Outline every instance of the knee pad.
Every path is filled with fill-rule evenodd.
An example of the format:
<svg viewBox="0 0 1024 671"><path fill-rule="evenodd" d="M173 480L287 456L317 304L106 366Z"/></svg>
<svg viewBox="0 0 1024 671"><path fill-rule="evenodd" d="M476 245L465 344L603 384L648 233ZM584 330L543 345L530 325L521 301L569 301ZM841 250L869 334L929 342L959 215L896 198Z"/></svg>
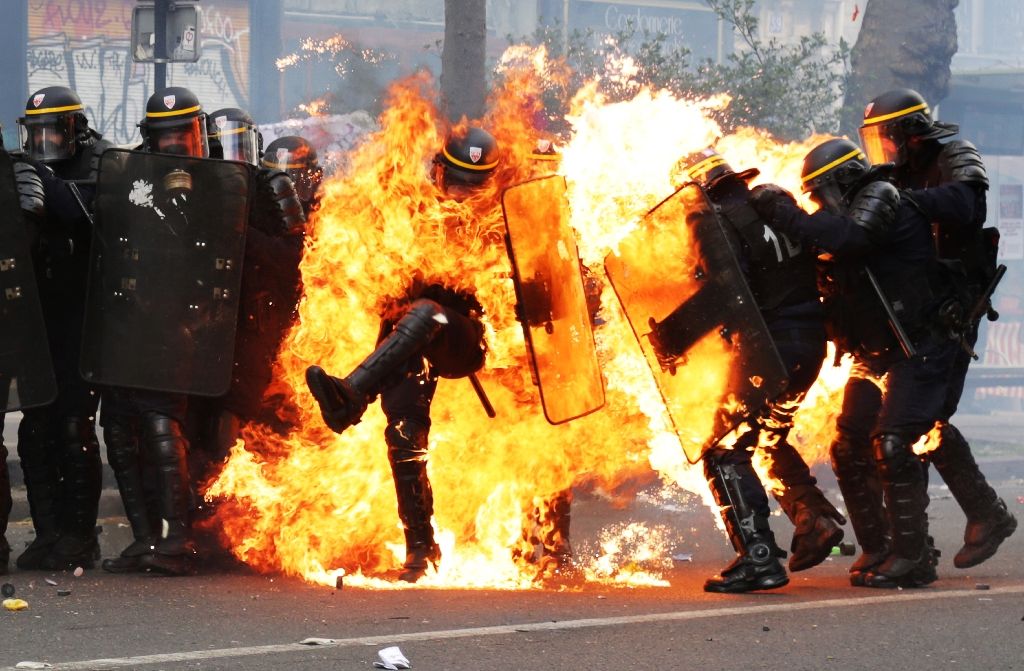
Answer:
<svg viewBox="0 0 1024 671"><path fill-rule="evenodd" d="M157 463L162 464L176 464L185 459L186 443L180 423L176 420L163 415L148 413L143 420L143 434L145 442L150 448Z"/></svg>
<svg viewBox="0 0 1024 671"><path fill-rule="evenodd" d="M874 437L872 444L874 459L879 466L888 470L900 470L915 459L911 446L907 440L898 434L886 433Z"/></svg>

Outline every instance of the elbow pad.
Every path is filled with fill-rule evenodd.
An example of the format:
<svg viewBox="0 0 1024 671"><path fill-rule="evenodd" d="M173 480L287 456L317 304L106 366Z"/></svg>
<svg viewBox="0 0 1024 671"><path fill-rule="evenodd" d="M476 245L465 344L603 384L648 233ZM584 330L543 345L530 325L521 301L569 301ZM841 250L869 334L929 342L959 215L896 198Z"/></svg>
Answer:
<svg viewBox="0 0 1024 671"><path fill-rule="evenodd" d="M854 198L847 214L860 226L867 230L872 241L884 240L896 219L897 213L900 203L900 195L896 187L886 181L874 181L861 188Z"/></svg>
<svg viewBox="0 0 1024 671"><path fill-rule="evenodd" d="M304 233L306 221L302 205L298 198L293 182L284 171L274 170L260 170L257 175L257 188L258 192L255 205L259 211L256 215L259 220L265 223L263 227L265 232L272 234L300 235Z"/></svg>
<svg viewBox="0 0 1024 671"><path fill-rule="evenodd" d="M43 183L35 169L30 163L16 161L13 166L17 191L19 196L21 209L26 213L35 217L44 218L46 213Z"/></svg>

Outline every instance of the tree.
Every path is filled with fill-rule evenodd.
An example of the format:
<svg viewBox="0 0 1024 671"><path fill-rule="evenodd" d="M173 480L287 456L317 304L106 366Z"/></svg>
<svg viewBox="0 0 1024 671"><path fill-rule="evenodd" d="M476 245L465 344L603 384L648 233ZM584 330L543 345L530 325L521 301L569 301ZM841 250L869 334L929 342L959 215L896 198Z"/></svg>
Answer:
<svg viewBox="0 0 1024 671"><path fill-rule="evenodd" d="M442 51L441 88L442 107L450 119L457 122L463 115L471 119L482 117L486 95L486 67L485 62L486 40L486 0L445 0L445 33Z"/></svg>
<svg viewBox="0 0 1024 671"><path fill-rule="evenodd" d="M915 89L933 106L947 95L950 76L950 62L957 49L956 25L954 11L960 0L868 0L859 36L851 56L852 69L847 88L842 127L847 134L854 133L861 122L864 105L871 99L888 90L903 87Z"/></svg>

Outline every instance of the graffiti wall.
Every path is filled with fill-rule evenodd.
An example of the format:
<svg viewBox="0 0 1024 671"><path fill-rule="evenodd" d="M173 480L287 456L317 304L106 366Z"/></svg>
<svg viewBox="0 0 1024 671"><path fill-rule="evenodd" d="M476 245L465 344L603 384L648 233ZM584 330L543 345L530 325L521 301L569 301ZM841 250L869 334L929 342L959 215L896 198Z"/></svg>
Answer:
<svg viewBox="0 0 1024 671"><path fill-rule="evenodd" d="M76 90L84 101L90 122L112 142L123 144L138 141L137 123L143 116L146 101L153 91L153 66L133 63L129 53L133 0L25 0L28 4L27 80L29 92L50 85L66 85ZM202 39L202 55L198 63L170 64L167 69L167 85L186 86L196 93L207 112L223 107L249 107L249 0L217 0L200 3L201 10L199 31Z"/></svg>

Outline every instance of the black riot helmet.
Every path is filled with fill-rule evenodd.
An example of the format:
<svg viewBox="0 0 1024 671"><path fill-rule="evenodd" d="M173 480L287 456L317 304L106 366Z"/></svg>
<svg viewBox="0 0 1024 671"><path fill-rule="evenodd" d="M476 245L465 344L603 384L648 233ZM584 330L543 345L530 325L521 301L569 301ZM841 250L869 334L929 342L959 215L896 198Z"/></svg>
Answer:
<svg viewBox="0 0 1024 671"><path fill-rule="evenodd" d="M463 191L472 190L485 183L498 164L498 148L496 140L489 132L478 127L469 127L460 131L453 132L447 139L440 153L436 155L434 162L434 181L442 191L454 195L454 191Z"/></svg>
<svg viewBox="0 0 1024 671"><path fill-rule="evenodd" d="M197 97L189 89L182 87L168 87L153 94L149 99L146 106L146 116L139 124L144 149L149 152L176 154L197 157L208 157L209 153L206 122L206 116Z"/></svg>
<svg viewBox="0 0 1024 671"><path fill-rule="evenodd" d="M837 214L844 212L857 189L870 172L871 167L864 152L854 143L846 139L829 139L812 149L805 157L801 174L802 191L810 194L811 199L822 208Z"/></svg>
<svg viewBox="0 0 1024 671"><path fill-rule="evenodd" d="M706 148L687 155L677 162L676 168L687 181L696 183L706 188L711 188L721 179L732 175L739 180L748 181L759 175L759 170L753 168L736 173L723 157L712 148Z"/></svg>
<svg viewBox="0 0 1024 671"><path fill-rule="evenodd" d="M263 139L252 117L245 111L239 108L224 108L207 115L207 128L210 157L243 162L258 166L262 150Z"/></svg>
<svg viewBox="0 0 1024 671"><path fill-rule="evenodd" d="M283 136L274 140L267 146L261 162L262 167L273 170L280 170L286 172L293 182L298 196L307 212L316 209L319 199L319 190L323 177L323 168L319 166L317 153L312 145L300 136Z"/></svg>
<svg viewBox="0 0 1024 671"><path fill-rule="evenodd" d="M21 145L30 158L46 163L68 159L76 155L79 142L88 137L89 129L81 98L71 89L64 86L52 86L38 90L29 97L25 107L25 115L17 120Z"/></svg>
<svg viewBox="0 0 1024 671"><path fill-rule="evenodd" d="M921 94L911 89L895 89L876 97L866 106L860 134L865 151L872 164L893 163L899 167L908 161L915 145L923 140L936 140L952 136L959 132L958 126L933 120L929 106Z"/></svg>

